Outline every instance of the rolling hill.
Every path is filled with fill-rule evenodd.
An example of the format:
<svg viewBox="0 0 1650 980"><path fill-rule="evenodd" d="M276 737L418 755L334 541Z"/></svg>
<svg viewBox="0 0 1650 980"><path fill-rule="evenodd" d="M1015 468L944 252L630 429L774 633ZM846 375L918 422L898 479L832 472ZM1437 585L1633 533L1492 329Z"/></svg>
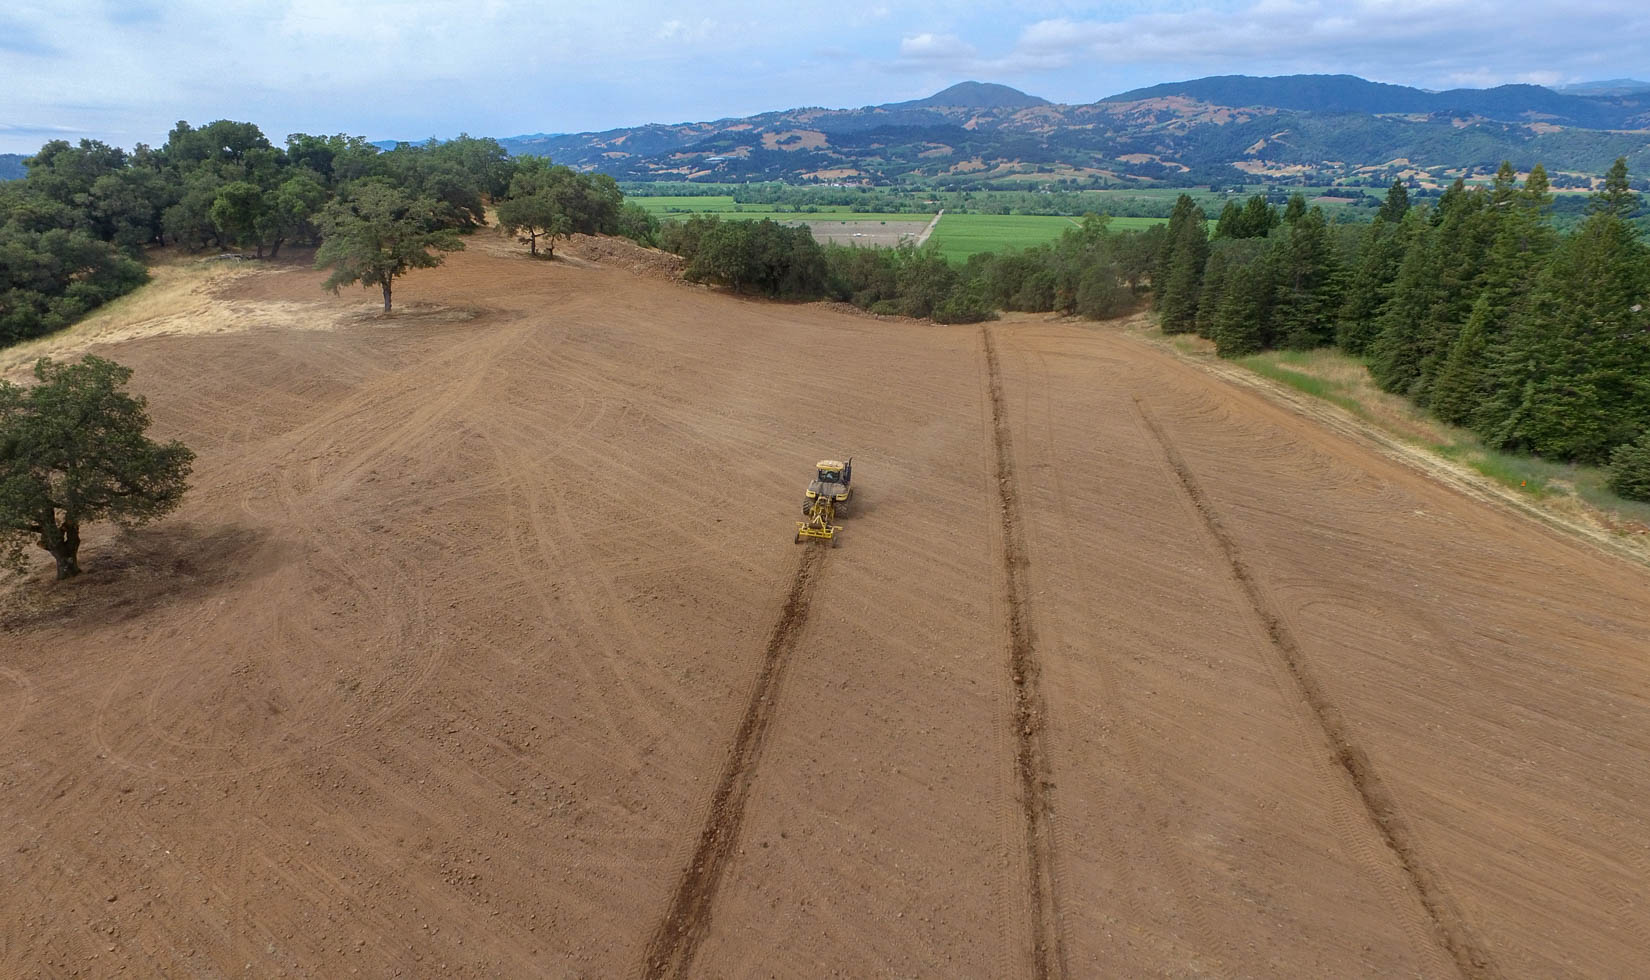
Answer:
<svg viewBox="0 0 1650 980"><path fill-rule="evenodd" d="M1442 175L1493 167L1506 158L1522 169L1541 161L1552 171L1580 175L1601 173L1615 157L1626 155L1636 174L1650 167L1650 91L1632 91L1627 82L1605 82L1597 94L1562 93L1530 84L1434 92L1342 75L1302 75L1268 78L1221 76L1150 86L1086 104L1058 105L1003 85L965 81L925 99L848 109L806 107L745 117L571 134L537 134L500 140L511 153L545 155L561 163L630 180L785 181L862 183L937 182L951 186L1006 181L1066 181L1082 185L1230 182L1268 180L1384 182L1400 175Z"/></svg>
<svg viewBox="0 0 1650 980"><path fill-rule="evenodd" d="M1650 92L1650 82L1626 78L1604 80L1556 86L1554 90L1566 94L1604 96L1615 95L1626 95Z"/></svg>
<svg viewBox="0 0 1650 980"><path fill-rule="evenodd" d="M1011 87L999 84L968 81L953 85L928 98L885 106L889 109L912 109L966 106L977 108L1002 108L1019 109L1050 104L1048 100L1027 94Z"/></svg>
<svg viewBox="0 0 1650 980"><path fill-rule="evenodd" d="M1650 118L1650 98L1601 92L1593 95L1565 94L1535 85L1512 84L1486 89L1457 89L1439 92L1370 81L1350 75L1307 75L1260 77L1217 76L1153 86L1109 97L1106 102L1132 102L1169 96L1181 96L1228 106L1260 106L1308 112L1384 114L1443 114L1512 122L1537 122L1596 129L1642 129Z"/></svg>

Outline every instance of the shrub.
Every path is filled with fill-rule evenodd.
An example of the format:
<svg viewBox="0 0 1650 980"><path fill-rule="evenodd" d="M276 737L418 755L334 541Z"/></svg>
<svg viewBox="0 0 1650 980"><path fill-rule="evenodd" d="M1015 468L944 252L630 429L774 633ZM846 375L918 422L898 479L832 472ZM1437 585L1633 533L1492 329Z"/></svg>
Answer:
<svg viewBox="0 0 1650 980"><path fill-rule="evenodd" d="M644 246L655 247L659 245L660 221L646 209L636 203L626 203L619 212L616 225L618 234Z"/></svg>
<svg viewBox="0 0 1650 980"><path fill-rule="evenodd" d="M1610 458L1608 484L1611 490L1621 497L1637 500L1650 501L1650 433L1646 433L1634 442L1616 447Z"/></svg>
<svg viewBox="0 0 1650 980"><path fill-rule="evenodd" d="M998 314L985 299L983 284L976 280L957 285L941 304L935 307L931 315L932 319L942 324L966 324L998 319Z"/></svg>
<svg viewBox="0 0 1650 980"><path fill-rule="evenodd" d="M1119 315L1127 305L1126 293L1114 267L1107 263L1085 269L1079 281L1075 298L1075 312L1086 319L1103 320Z"/></svg>

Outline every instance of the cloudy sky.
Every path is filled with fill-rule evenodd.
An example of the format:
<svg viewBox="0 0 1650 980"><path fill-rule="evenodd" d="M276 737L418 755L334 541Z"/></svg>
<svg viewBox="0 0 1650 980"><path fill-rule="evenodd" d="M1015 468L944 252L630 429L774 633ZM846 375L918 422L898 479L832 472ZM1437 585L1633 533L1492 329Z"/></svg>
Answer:
<svg viewBox="0 0 1650 980"><path fill-rule="evenodd" d="M175 120L250 119L278 142L289 132L352 133L375 139L574 131L717 118L806 105L855 106L922 97L960 80L998 81L1059 102L1089 102L1130 88L1212 74L1354 73L1375 80L1437 88L1650 76L1650 6L1638 0L1576 0L1539 7L1481 0L1215 0L1150 5L1047 0L987 4L969 0L794 0L784 3L526 0L8 0L0 9L0 152L33 152L47 139L92 137L123 145L162 142Z"/></svg>

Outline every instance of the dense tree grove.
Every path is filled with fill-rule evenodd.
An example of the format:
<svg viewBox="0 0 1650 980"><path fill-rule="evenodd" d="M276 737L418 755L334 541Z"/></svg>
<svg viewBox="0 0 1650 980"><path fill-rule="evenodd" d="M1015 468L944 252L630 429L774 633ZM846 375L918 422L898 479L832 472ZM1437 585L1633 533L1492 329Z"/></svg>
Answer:
<svg viewBox="0 0 1650 980"><path fill-rule="evenodd" d="M950 263L931 248L865 248L819 244L806 227L789 227L773 221L722 221L713 215L666 223L658 235L661 246L686 258L688 278L784 298L840 300L877 313L929 318L946 323L976 322L996 317L998 310L1053 312L1095 318L1113 317L1128 308L1158 257L1163 229L1108 235L1104 216L1091 216L1056 242L1016 252L975 254L961 268Z"/></svg>
<svg viewBox="0 0 1650 980"><path fill-rule="evenodd" d="M51 141L27 161L25 178L0 184L0 346L56 330L147 280L142 255L148 247L172 244L191 249L241 250L274 258L285 245L320 246L323 236L349 229L321 253L334 274L328 285L357 281L383 288L388 306L389 283L400 272L424 262L405 250L418 237L429 260L459 234L486 223L488 204L528 215L513 227L556 235L577 232L624 233L651 244L659 225L640 208L627 208L612 178L575 172L532 157L512 160L495 140L466 137L382 150L358 137L293 134L277 147L252 123L222 120L197 128L180 121L160 148L140 145L130 152L96 141ZM368 234L362 207L373 213L380 232L392 210L400 227L393 241Z"/></svg>
<svg viewBox="0 0 1650 980"><path fill-rule="evenodd" d="M1537 164L1523 183L1505 162L1487 187L1452 186L1431 206L1411 206L1404 185L1396 182L1372 225L1334 226L1297 196L1280 216L1262 198L1226 208L1209 243L1202 242L1203 216L1186 197L1160 246L1153 278L1163 330L1198 333L1213 340L1221 356L1240 356L1271 348L1311 348L1333 344L1367 360L1374 381L1385 390L1405 395L1446 421L1472 428L1493 448L1585 463L1613 462L1617 490L1650 500L1650 252L1630 220L1638 206L1624 159L1615 161L1581 224L1561 237L1544 217L1552 201L1546 171Z"/></svg>

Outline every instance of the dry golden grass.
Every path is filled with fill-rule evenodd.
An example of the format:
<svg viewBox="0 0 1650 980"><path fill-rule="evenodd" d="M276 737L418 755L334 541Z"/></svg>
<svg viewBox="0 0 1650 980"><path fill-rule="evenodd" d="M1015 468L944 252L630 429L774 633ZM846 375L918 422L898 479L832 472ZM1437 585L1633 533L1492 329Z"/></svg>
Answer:
<svg viewBox="0 0 1650 980"><path fill-rule="evenodd" d="M253 329L324 330L383 319L377 292L347 288L335 297L316 288L313 301L278 298L282 290L272 289L267 297L247 288L248 281L262 277L316 276L307 266L288 261L274 262L218 260L169 251L150 255L151 282L105 305L67 329L0 350L0 378L22 379L39 357L74 358L98 347L149 337L221 334ZM393 319L399 323L411 318L470 319L474 313L416 304L396 310Z"/></svg>
<svg viewBox="0 0 1650 980"><path fill-rule="evenodd" d="M217 262L166 256L150 264L151 281L144 286L101 307L85 319L64 330L0 350L0 376L11 376L22 372L40 356L61 357L81 353L95 344L116 342L150 332L168 332L167 325L186 326L197 319L214 320L211 294L215 287L247 272L244 263ZM191 332L210 332L198 327Z"/></svg>

